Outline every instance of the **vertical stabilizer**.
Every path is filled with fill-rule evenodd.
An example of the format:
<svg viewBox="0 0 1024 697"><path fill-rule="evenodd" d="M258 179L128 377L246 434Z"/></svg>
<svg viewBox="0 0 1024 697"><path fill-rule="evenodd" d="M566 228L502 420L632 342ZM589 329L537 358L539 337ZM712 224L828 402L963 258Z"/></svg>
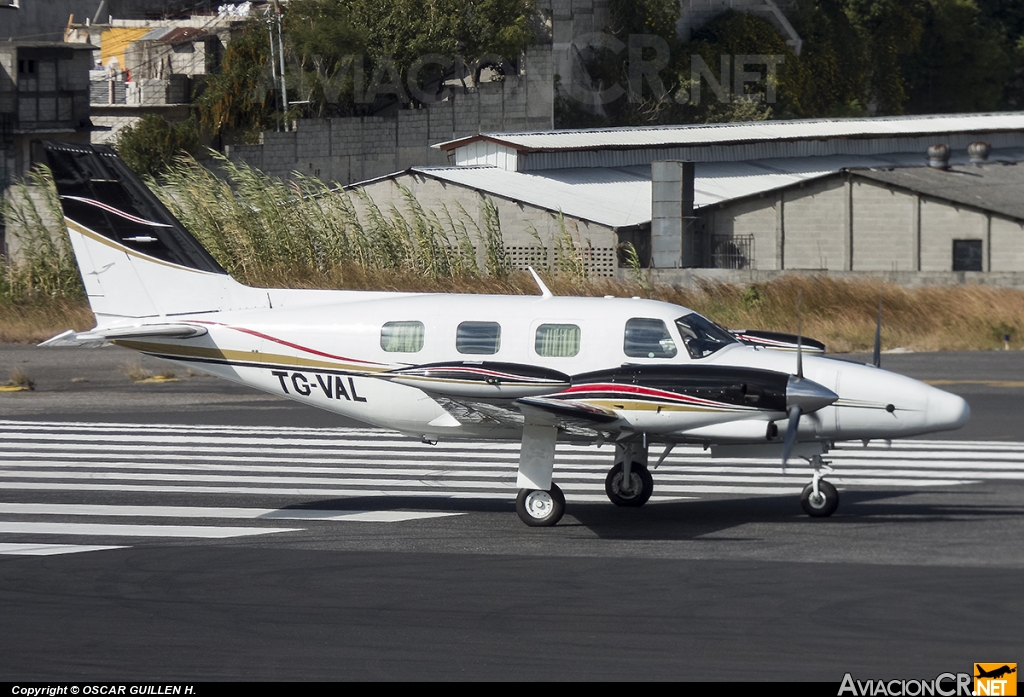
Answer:
<svg viewBox="0 0 1024 697"><path fill-rule="evenodd" d="M60 199L72 247L82 276L90 304L100 325L119 318L158 317L267 306L266 294L235 282L228 274L109 147L46 142L44 146Z"/></svg>

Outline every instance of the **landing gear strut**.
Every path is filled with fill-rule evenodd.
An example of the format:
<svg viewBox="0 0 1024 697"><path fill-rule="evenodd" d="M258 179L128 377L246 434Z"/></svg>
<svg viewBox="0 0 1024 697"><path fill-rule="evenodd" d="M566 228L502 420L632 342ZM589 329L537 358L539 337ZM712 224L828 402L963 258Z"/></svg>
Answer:
<svg viewBox="0 0 1024 697"><path fill-rule="evenodd" d="M809 460L814 470L812 482L805 487L801 496L801 506L808 515L814 517L827 517L832 515L838 507L839 501L839 493L833 485L822 478L824 474L822 470L831 471L827 463L818 454Z"/></svg>
<svg viewBox="0 0 1024 697"><path fill-rule="evenodd" d="M559 522L565 512L565 498L559 487L552 481L549 491L534 489L520 489L516 503L516 510L521 520L527 525L533 527L542 527L553 526Z"/></svg>
<svg viewBox="0 0 1024 697"><path fill-rule="evenodd" d="M606 479L605 486L606 494L613 504L623 507L642 507L650 498L653 492L653 479L646 465L648 460L648 448L645 435L642 440L625 442L616 444L615 462Z"/></svg>

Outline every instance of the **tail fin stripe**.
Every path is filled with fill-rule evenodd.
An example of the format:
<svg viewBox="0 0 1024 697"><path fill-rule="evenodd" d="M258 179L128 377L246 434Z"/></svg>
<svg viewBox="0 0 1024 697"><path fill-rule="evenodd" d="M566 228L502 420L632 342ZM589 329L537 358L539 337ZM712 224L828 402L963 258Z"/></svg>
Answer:
<svg viewBox="0 0 1024 697"><path fill-rule="evenodd" d="M115 249L128 255L152 263L182 271L196 273L218 275L211 272L182 265L156 258L137 251L108 238L66 217L65 222L69 228L99 243Z"/></svg>
<svg viewBox="0 0 1024 697"><path fill-rule="evenodd" d="M149 226L170 228L174 226L168 224L156 222L137 217L96 200L76 196L66 195L59 196L62 200L67 199L89 204L115 214L127 220Z"/></svg>

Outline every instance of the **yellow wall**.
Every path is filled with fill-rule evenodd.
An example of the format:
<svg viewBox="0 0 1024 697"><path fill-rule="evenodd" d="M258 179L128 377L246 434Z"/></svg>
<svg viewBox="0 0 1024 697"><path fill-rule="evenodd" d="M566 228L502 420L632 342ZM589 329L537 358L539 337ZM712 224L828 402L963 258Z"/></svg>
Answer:
<svg viewBox="0 0 1024 697"><path fill-rule="evenodd" d="M105 67L111 58L116 58L120 69L125 70L125 53L130 44L143 36L152 29L148 27L136 28L115 27L101 33L101 62Z"/></svg>

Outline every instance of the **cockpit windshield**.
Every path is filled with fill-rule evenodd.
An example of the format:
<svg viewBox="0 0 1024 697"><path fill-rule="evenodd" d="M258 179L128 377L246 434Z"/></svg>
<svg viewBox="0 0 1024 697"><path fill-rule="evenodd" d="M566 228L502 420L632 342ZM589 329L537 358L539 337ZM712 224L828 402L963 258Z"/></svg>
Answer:
<svg viewBox="0 0 1024 697"><path fill-rule="evenodd" d="M691 358L698 359L706 357L716 352L728 344L739 343L728 331L711 321L695 313L691 313L677 319L676 324L684 344Z"/></svg>

